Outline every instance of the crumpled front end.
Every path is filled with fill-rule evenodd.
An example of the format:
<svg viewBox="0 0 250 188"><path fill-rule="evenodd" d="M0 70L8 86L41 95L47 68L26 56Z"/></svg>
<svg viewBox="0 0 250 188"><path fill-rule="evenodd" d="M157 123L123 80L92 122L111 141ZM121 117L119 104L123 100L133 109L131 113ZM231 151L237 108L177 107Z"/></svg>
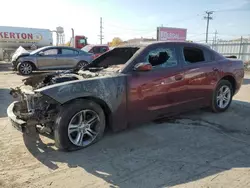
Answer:
<svg viewBox="0 0 250 188"><path fill-rule="evenodd" d="M35 127L40 126L38 127L42 128L48 132L53 130L53 126L57 112L58 112L58 107L60 104L56 101L52 99L47 96L29 89L18 87L19 88L11 89L10 94L17 100L10 104L7 110L8 117L9 117L14 127L23 132L27 129L27 130L31 127Z"/></svg>

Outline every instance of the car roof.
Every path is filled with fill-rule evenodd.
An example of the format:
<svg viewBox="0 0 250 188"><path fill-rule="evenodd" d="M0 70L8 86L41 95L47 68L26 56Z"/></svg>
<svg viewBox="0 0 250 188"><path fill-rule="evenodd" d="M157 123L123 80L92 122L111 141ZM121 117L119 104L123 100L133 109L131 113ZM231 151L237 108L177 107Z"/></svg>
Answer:
<svg viewBox="0 0 250 188"><path fill-rule="evenodd" d="M116 47L117 48L131 47L132 48L141 48L146 47L151 45L160 44L172 44L187 45L194 44L192 45L197 45L199 46L208 48L209 46L207 45L198 43L190 42L184 41L186 42L173 42L167 41L169 42L163 41L149 41L151 42L147 42L133 43L126 43Z"/></svg>
<svg viewBox="0 0 250 188"><path fill-rule="evenodd" d="M65 48L75 50L80 50L78 49L73 47L65 46L46 46L41 48L43 48L44 49L55 48L62 49L60 48Z"/></svg>
<svg viewBox="0 0 250 188"><path fill-rule="evenodd" d="M104 44L95 44L97 45L93 44L89 44L85 46L96 47L108 47L108 45Z"/></svg>

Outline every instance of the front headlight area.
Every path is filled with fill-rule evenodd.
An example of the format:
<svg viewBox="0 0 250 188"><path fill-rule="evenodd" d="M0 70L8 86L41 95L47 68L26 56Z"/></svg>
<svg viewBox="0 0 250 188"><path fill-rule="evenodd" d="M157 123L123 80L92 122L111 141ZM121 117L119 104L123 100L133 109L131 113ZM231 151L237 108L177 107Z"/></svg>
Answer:
<svg viewBox="0 0 250 188"><path fill-rule="evenodd" d="M53 99L39 92L29 91L23 91L21 95L21 99L19 103L19 107L15 110L18 117L26 121L35 120L37 124L44 124L47 122L53 121L54 120L54 116L57 114L58 110L59 103Z"/></svg>

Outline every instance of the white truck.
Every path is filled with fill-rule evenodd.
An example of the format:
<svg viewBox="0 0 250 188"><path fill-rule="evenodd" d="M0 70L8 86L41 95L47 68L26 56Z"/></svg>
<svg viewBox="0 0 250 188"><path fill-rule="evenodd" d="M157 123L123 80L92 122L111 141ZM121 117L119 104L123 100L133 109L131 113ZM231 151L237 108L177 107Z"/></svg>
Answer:
<svg viewBox="0 0 250 188"><path fill-rule="evenodd" d="M25 49L29 51L29 50L33 50L44 46L48 46L53 45L53 41L52 32L48 29L29 28L21 27L1 26L0 27L0 61L5 59L5 58L10 60L11 56L16 50L17 48L21 46Z"/></svg>

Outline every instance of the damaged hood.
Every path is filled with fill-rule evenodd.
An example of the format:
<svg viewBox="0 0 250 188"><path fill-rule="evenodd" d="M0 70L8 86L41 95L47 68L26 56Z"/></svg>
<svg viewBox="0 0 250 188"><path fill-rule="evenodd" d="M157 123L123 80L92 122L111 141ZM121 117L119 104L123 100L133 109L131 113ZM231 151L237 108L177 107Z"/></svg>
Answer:
<svg viewBox="0 0 250 188"><path fill-rule="evenodd" d="M32 86L33 90L42 88L43 87L56 84L61 83L67 84L67 82L77 80L85 80L98 77L113 76L119 74L119 67L115 66L117 67L112 67L101 70L85 70L73 71L75 70L61 71L53 72L40 74L31 76L22 80L24 84L25 85Z"/></svg>
<svg viewBox="0 0 250 188"><path fill-rule="evenodd" d="M17 60L20 56L28 56L31 54L21 46L14 52L14 53L11 60L12 62Z"/></svg>
<svg viewBox="0 0 250 188"><path fill-rule="evenodd" d="M115 74L108 74L104 75L104 74L83 79L75 80L56 84L43 87L35 90L35 92L37 92L50 97L51 98L62 104L73 99L90 96L102 99L106 102L106 98L111 98L114 94L116 97L116 92L120 91L120 86L124 90L126 79L126 75L119 73Z"/></svg>

